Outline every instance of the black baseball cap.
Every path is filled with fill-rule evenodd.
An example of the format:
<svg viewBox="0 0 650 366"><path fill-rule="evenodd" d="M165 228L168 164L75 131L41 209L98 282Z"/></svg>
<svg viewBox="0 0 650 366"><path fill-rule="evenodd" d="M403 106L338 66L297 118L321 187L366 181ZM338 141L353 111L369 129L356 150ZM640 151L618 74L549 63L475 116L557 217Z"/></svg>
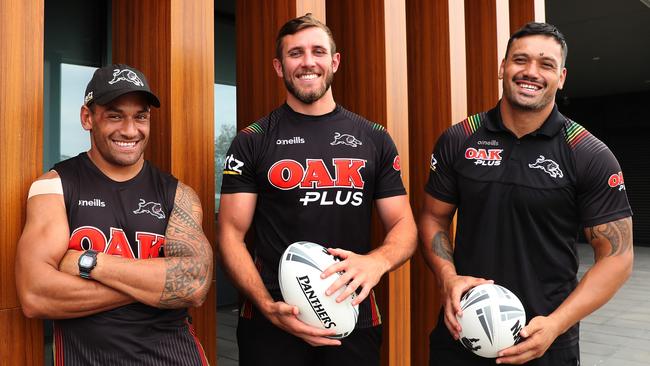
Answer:
<svg viewBox="0 0 650 366"><path fill-rule="evenodd" d="M124 64L113 64L113 65L101 67L95 71L92 78L88 84L85 92L84 103L87 106L93 103L103 105L107 104L116 98L127 93L136 92L142 92L147 98L150 104L156 107L160 107L160 103L158 97L151 91L148 83L143 73L135 68Z"/></svg>

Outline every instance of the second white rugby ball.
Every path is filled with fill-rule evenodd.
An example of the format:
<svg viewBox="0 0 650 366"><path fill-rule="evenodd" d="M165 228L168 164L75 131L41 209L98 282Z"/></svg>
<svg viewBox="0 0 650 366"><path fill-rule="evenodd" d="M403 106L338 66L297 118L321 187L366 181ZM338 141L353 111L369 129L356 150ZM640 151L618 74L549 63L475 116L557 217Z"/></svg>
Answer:
<svg viewBox="0 0 650 366"><path fill-rule="evenodd" d="M460 341L465 348L482 357L491 358L497 357L498 352L515 344L520 339L519 332L526 324L526 317L524 308L521 302L514 293L504 287L494 284L482 284L471 289L462 296L460 303L463 316L457 318L462 328L460 335Z"/></svg>
<svg viewBox="0 0 650 366"><path fill-rule="evenodd" d="M355 292L339 304L335 300L340 293L344 291L343 288L330 296L326 296L325 292L330 285L341 276L338 272L325 279L321 279L320 275L328 267L339 260L328 253L326 248L316 243L302 241L291 244L285 251L280 261L279 268L279 282L282 295L286 303L298 307L299 311L298 318L302 321L312 326L324 329L335 329L337 333L329 338L341 339L349 335L353 330L356 324L358 316L358 305L352 305L352 301L356 296Z"/></svg>

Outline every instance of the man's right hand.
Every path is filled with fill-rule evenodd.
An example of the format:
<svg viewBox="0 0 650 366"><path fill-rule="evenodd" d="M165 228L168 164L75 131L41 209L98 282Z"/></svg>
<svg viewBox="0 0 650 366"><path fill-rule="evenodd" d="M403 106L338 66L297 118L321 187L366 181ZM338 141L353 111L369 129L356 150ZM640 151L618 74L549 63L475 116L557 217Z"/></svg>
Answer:
<svg viewBox="0 0 650 366"><path fill-rule="evenodd" d="M454 339L458 340L460 336L461 327L457 320L456 316L462 316L462 311L460 307L460 299L463 294L470 289L481 284L492 283L495 281L468 276L450 275L442 281L442 290L441 288L444 313L444 318L445 324Z"/></svg>
<svg viewBox="0 0 650 366"><path fill-rule="evenodd" d="M327 336L332 336L336 334L336 330L329 330L317 328L309 325L298 319L299 309L295 306L293 306L281 301L277 301L270 304L264 312L264 314L273 324L281 329L302 339L312 346L337 346L341 344L339 340L327 338Z"/></svg>

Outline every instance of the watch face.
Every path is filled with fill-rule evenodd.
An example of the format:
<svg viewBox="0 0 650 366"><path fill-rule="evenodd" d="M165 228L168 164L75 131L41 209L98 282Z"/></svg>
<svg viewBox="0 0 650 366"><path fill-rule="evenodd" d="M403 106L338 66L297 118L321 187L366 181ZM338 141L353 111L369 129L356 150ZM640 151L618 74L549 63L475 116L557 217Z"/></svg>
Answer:
<svg viewBox="0 0 650 366"><path fill-rule="evenodd" d="M82 256L79 263L80 266L88 268L88 267L92 266L93 262L93 258L89 256Z"/></svg>

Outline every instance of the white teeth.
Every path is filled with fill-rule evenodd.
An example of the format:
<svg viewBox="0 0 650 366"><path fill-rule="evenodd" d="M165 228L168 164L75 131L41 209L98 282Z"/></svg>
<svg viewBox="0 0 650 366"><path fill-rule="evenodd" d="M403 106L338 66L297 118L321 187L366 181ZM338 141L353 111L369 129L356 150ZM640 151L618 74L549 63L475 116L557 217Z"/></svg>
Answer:
<svg viewBox="0 0 650 366"><path fill-rule="evenodd" d="M539 87L533 85L520 83L519 86L525 89L533 91L539 90Z"/></svg>
<svg viewBox="0 0 650 366"><path fill-rule="evenodd" d="M121 147L128 147L126 148L134 147L136 144L136 142L130 142L114 141L115 143L116 144Z"/></svg>
<svg viewBox="0 0 650 366"><path fill-rule="evenodd" d="M311 80L316 78L319 76L316 74L304 74L299 77L302 80Z"/></svg>

